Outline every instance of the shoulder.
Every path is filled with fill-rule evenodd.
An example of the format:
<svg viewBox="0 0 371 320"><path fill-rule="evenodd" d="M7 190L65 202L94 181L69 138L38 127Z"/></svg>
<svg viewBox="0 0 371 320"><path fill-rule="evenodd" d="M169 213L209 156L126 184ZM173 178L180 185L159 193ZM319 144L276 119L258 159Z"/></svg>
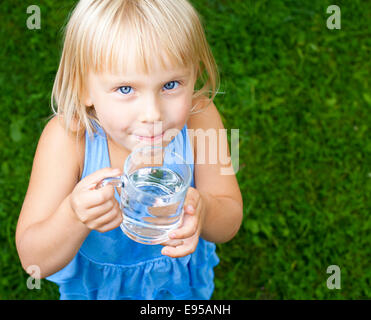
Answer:
<svg viewBox="0 0 371 320"><path fill-rule="evenodd" d="M50 155L57 156L69 162L70 166L74 167L80 178L81 176L84 162L85 144L85 136L84 131L81 126L78 125L77 121L72 121L70 128L70 130L67 130L64 124L63 118L59 116L54 116L46 125L42 133L40 138L37 152L40 151L47 150Z"/></svg>
<svg viewBox="0 0 371 320"><path fill-rule="evenodd" d="M225 129L219 112L213 102L207 99L202 99L197 102L198 107L195 114L191 114L187 122L187 127L189 131L190 135L190 142L195 156L197 153L197 144L194 138L202 138L206 135L213 136L217 139L218 134L220 129Z"/></svg>
<svg viewBox="0 0 371 320"><path fill-rule="evenodd" d="M190 129L199 129L199 128L203 129L216 128L214 129L224 128L222 120L219 112L213 102L206 99L202 99L197 102L198 106L195 114L191 114L187 122L187 127Z"/></svg>
<svg viewBox="0 0 371 320"><path fill-rule="evenodd" d="M36 222L41 221L51 215L71 192L79 180L82 145L82 140L75 135L67 132L60 118L54 117L47 123L42 132L38 143L34 158L28 187L21 211L17 228L17 235L21 234L27 227Z"/></svg>
<svg viewBox="0 0 371 320"><path fill-rule="evenodd" d="M195 185L198 191L204 192L212 195L216 197L225 197L233 199L242 205L242 198L241 194L232 164L232 157L229 149L229 145L227 137L227 133L224 127L221 116L218 111L213 102L209 103L205 101L199 113L190 116L186 127L191 128L190 135L190 140L193 141L194 159L194 167Z"/></svg>

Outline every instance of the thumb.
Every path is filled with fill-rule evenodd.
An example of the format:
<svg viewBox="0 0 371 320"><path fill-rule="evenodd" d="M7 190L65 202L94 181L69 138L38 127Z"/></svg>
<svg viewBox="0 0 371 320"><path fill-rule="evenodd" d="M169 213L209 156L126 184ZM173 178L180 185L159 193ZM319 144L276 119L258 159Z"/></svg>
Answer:
<svg viewBox="0 0 371 320"><path fill-rule="evenodd" d="M186 198L184 202L184 212L190 214L194 214L196 211L197 206L199 199L200 196L198 191L194 188L190 186L187 192Z"/></svg>

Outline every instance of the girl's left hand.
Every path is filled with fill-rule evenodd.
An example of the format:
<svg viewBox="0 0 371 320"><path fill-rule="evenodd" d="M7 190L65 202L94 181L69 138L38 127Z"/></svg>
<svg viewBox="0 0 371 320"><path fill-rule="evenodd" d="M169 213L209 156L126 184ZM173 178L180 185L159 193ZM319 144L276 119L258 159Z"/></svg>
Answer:
<svg viewBox="0 0 371 320"><path fill-rule="evenodd" d="M199 191L192 187L189 187L184 203L184 213L182 226L170 232L169 235L170 240L161 244L165 246L162 250L162 254L175 258L189 255L195 251L198 243L206 211L205 200L203 195Z"/></svg>

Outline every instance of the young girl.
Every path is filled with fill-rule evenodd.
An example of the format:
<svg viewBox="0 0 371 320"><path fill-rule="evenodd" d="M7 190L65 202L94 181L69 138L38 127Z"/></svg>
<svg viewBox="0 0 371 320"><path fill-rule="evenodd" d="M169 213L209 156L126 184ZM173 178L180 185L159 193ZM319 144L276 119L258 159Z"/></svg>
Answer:
<svg viewBox="0 0 371 320"><path fill-rule="evenodd" d="M61 299L210 299L214 288L213 269L219 260L215 252L215 243L225 242L233 238L240 226L242 218L242 199L235 175L221 175L222 163L196 163L199 146L190 138L189 129L201 131L224 129L221 119L212 101L215 95L217 83L216 67L197 14L191 5L185 0L81 0L74 10L67 25L62 56L53 89L53 97L58 109L43 131L36 151L29 185L16 229L16 245L22 265L26 271L36 265L40 271L40 276L59 284ZM170 240L160 245L144 245L129 239L119 228L123 218L119 206L119 194L111 185L95 188L102 179L120 175L126 158L133 149L146 144L160 144L178 151L186 150L187 157L191 154L193 178L185 199L183 224L169 235ZM229 155L227 139L223 141ZM217 147L208 143L205 149Z"/></svg>

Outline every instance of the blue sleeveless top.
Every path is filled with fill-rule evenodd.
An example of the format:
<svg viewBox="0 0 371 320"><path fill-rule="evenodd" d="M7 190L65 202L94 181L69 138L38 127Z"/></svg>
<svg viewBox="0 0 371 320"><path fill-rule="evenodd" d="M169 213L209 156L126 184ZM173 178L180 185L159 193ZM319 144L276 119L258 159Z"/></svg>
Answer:
<svg viewBox="0 0 371 320"><path fill-rule="evenodd" d="M215 244L200 238L198 245L194 253L180 258L172 258L161 254L162 245L146 245L135 242L126 236L119 227L113 230L103 233L92 230L71 262L58 272L46 278L59 285L60 299L148 299L210 299L214 288L213 280L214 276L213 267L218 264L219 260L215 252ZM103 129L96 125L97 132L91 137L85 132L85 159L83 173L81 179L102 168L111 167L106 135ZM166 147L182 156L191 167L193 173L194 169L193 155L186 124ZM120 199L119 194L115 190L115 196L118 202ZM194 173L190 185L194 188Z"/></svg>

